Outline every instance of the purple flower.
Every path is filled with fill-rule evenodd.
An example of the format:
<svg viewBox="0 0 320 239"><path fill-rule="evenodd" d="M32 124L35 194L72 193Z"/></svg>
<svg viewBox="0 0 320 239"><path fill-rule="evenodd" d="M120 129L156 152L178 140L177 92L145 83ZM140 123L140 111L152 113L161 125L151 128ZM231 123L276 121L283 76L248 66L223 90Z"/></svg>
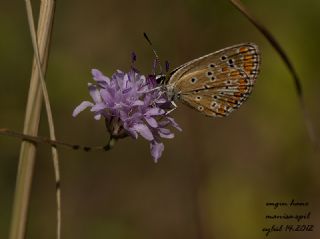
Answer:
<svg viewBox="0 0 320 239"><path fill-rule="evenodd" d="M95 84L88 83L89 92L94 102L84 101L73 110L73 117L77 116L80 112L89 107L94 114L94 118L98 120L104 117L108 130L113 138L122 138L129 135L136 139L140 135L144 138L149 141L150 145L151 154L155 162L160 158L164 149L164 144L160 142L162 138L172 139L175 135L167 127L172 126L181 131L181 129L172 117L165 115L171 104L162 90L158 87L154 75L145 76L140 74L132 65L132 69L127 73L118 70L113 74L111 78L105 76L97 69L92 69L92 74ZM136 57L134 54L133 61Z"/></svg>

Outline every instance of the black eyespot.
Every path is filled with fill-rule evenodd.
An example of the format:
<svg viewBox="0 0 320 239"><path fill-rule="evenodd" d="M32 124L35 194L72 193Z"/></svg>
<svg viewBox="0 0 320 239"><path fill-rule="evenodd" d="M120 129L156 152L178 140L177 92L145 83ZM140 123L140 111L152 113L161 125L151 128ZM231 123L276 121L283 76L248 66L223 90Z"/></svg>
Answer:
<svg viewBox="0 0 320 239"><path fill-rule="evenodd" d="M215 78L213 75L211 78L212 81L216 79Z"/></svg>
<svg viewBox="0 0 320 239"><path fill-rule="evenodd" d="M214 99L217 99L217 96L213 96Z"/></svg>
<svg viewBox="0 0 320 239"><path fill-rule="evenodd" d="M230 87L226 86L225 89L228 89Z"/></svg>
<svg viewBox="0 0 320 239"><path fill-rule="evenodd" d="M234 63L233 59L229 59L228 62L229 64L233 64Z"/></svg>
<svg viewBox="0 0 320 239"><path fill-rule="evenodd" d="M210 71L208 72L207 73L208 76L212 75L212 72Z"/></svg>
<svg viewBox="0 0 320 239"><path fill-rule="evenodd" d="M196 81L196 78L192 78L191 81L193 83L197 82Z"/></svg>
<svg viewBox="0 0 320 239"><path fill-rule="evenodd" d="M227 57L223 55L222 57L221 55L221 60L223 60L223 61L227 59Z"/></svg>
<svg viewBox="0 0 320 239"><path fill-rule="evenodd" d="M201 96L197 96L196 99L199 100L201 99Z"/></svg>
<svg viewBox="0 0 320 239"><path fill-rule="evenodd" d="M214 66L216 65L211 63L210 66L212 68L216 67Z"/></svg>

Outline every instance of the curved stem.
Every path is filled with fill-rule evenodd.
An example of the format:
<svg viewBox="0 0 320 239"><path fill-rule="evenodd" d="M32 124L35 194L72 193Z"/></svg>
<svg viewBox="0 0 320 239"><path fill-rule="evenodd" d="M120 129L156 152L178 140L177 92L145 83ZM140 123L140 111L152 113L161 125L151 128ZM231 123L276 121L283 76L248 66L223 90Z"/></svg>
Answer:
<svg viewBox="0 0 320 239"><path fill-rule="evenodd" d="M242 4L240 0L230 0L231 3L257 28L264 36L272 46L279 55L284 62L292 76L295 86L300 105L303 114L306 130L307 128L308 135L311 142L316 149L320 146L317 138L315 134L315 130L312 122L309 117L309 115L304 102L302 86L301 81L290 59L287 55L284 50L279 43L267 28L261 23L256 19L254 15L250 13L248 9Z"/></svg>
<svg viewBox="0 0 320 239"><path fill-rule="evenodd" d="M110 136L109 140L107 144L103 146L92 146L73 144L67 143L62 141L54 140L44 137L28 135L8 129L4 128L0 128L0 135L3 135L18 138L24 141L27 141L31 143L36 145L40 143L41 144L48 144L55 148L59 146L60 146L68 148L75 150L82 150L87 152L92 151L108 151L112 149L117 141L117 138Z"/></svg>

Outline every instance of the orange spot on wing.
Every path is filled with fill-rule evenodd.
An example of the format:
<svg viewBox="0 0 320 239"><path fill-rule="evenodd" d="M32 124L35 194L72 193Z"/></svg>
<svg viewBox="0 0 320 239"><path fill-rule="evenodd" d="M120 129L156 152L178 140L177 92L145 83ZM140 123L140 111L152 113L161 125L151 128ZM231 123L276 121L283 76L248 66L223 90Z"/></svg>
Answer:
<svg viewBox="0 0 320 239"><path fill-rule="evenodd" d="M238 71L234 71L230 73L230 77L231 75L232 77L235 76L239 76L240 74L240 72Z"/></svg>
<svg viewBox="0 0 320 239"><path fill-rule="evenodd" d="M238 88L240 93L243 93L247 91L247 86L239 86Z"/></svg>
<svg viewBox="0 0 320 239"><path fill-rule="evenodd" d="M228 68L230 67L223 67L222 70L222 72L224 72L228 71Z"/></svg>
<svg viewBox="0 0 320 239"><path fill-rule="evenodd" d="M247 82L247 80L242 78L239 80L239 84L242 85L246 84Z"/></svg>
<svg viewBox="0 0 320 239"><path fill-rule="evenodd" d="M248 48L246 47L241 47L239 50L240 53L244 53L248 51Z"/></svg>
<svg viewBox="0 0 320 239"><path fill-rule="evenodd" d="M237 102L237 100L235 99L228 99L228 102L232 104L236 104Z"/></svg>
<svg viewBox="0 0 320 239"><path fill-rule="evenodd" d="M254 66L254 63L252 62L246 62L245 64L244 62L244 67Z"/></svg>
<svg viewBox="0 0 320 239"><path fill-rule="evenodd" d="M245 55L244 58L245 61L252 60L253 59L253 55Z"/></svg>
<svg viewBox="0 0 320 239"><path fill-rule="evenodd" d="M218 110L218 113L222 114L225 113L225 109L223 108L218 108L217 112Z"/></svg>
<svg viewBox="0 0 320 239"><path fill-rule="evenodd" d="M251 72L251 70L255 69L251 66L245 66L244 68L246 72Z"/></svg>

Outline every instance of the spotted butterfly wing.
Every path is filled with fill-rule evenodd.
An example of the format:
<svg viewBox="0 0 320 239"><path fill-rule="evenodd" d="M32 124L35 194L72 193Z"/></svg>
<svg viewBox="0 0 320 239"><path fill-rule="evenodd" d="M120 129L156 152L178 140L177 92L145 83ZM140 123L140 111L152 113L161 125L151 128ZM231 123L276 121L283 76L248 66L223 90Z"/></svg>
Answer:
<svg viewBox="0 0 320 239"><path fill-rule="evenodd" d="M229 47L216 52L212 53L191 61L174 70L167 83L167 88L172 90L175 96L191 107L203 113L208 116L216 116L221 117L226 116L241 105L249 96L255 83L259 71L260 61L260 57L258 47L252 43L246 43Z"/></svg>

